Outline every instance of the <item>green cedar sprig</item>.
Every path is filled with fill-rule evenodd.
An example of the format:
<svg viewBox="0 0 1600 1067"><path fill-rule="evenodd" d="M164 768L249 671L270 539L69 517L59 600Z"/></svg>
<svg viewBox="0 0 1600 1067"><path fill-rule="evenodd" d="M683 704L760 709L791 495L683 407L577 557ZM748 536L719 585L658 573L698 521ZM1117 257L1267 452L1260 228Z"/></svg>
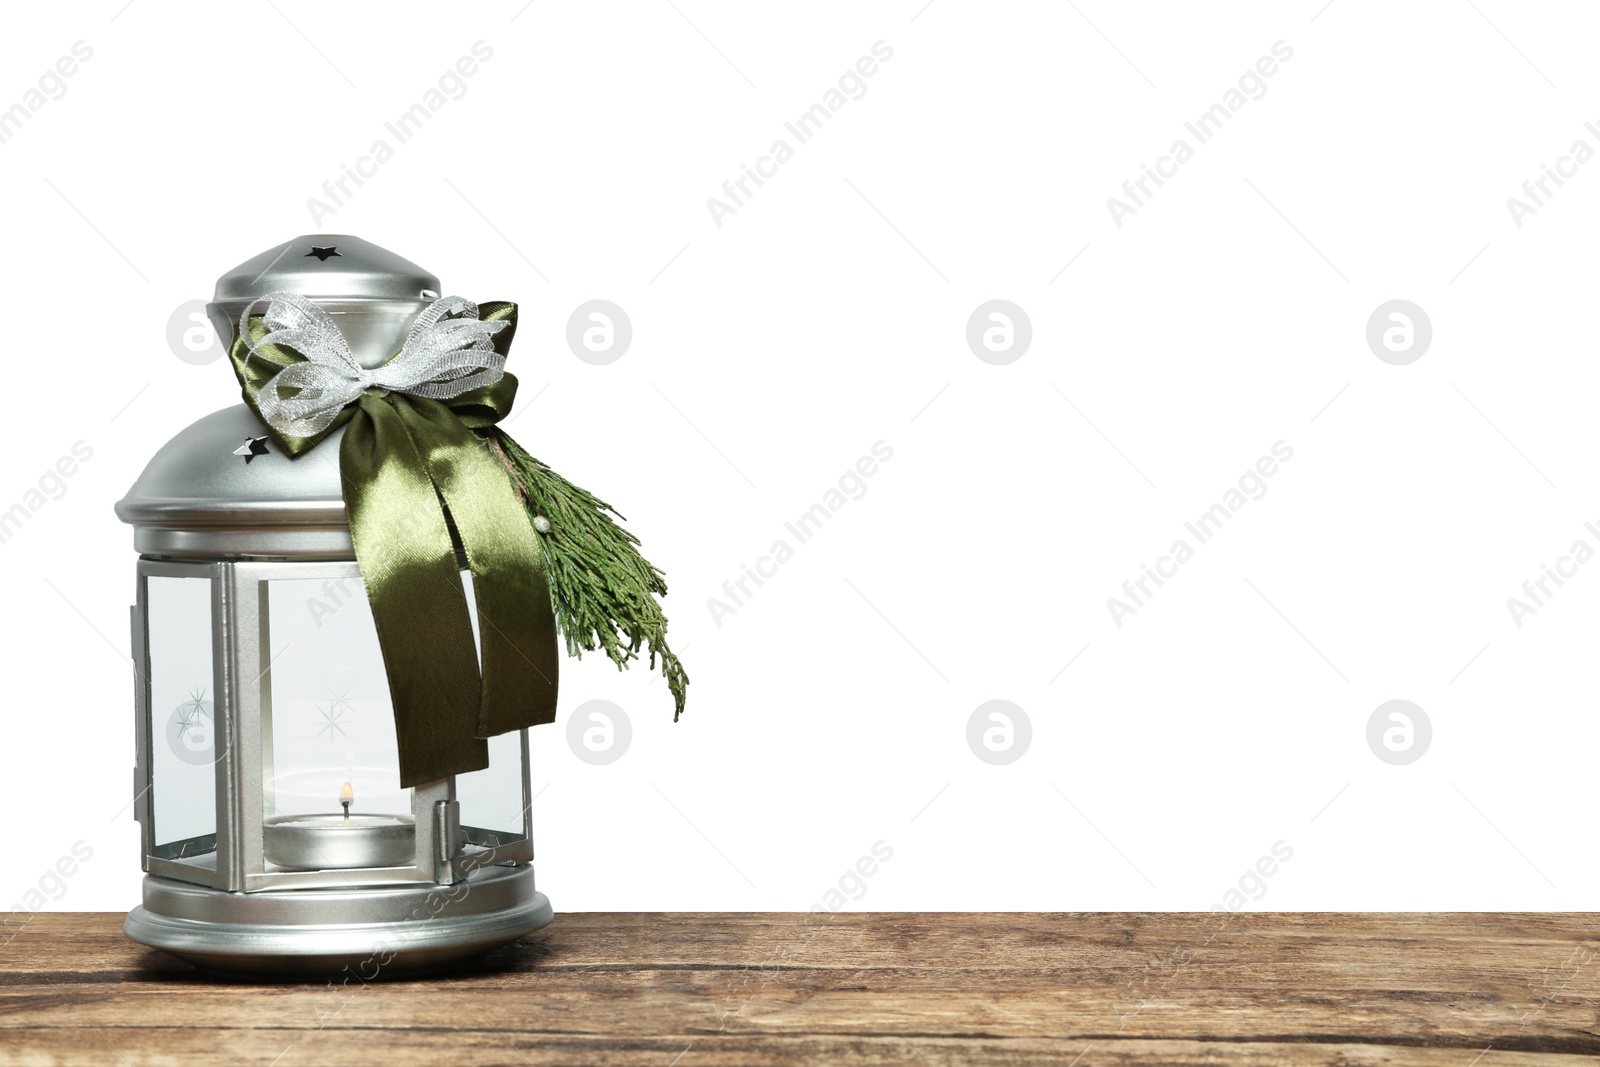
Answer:
<svg viewBox="0 0 1600 1067"><path fill-rule="evenodd" d="M515 440L495 426L480 432L507 470L526 508L542 547L554 614L571 656L601 648L621 670L647 644L653 670L657 654L675 703L674 722L684 710L689 679L682 665L666 643L667 619L655 597L668 593L663 573L638 552L639 540L613 520L625 518L610 505L562 477L526 452Z"/></svg>

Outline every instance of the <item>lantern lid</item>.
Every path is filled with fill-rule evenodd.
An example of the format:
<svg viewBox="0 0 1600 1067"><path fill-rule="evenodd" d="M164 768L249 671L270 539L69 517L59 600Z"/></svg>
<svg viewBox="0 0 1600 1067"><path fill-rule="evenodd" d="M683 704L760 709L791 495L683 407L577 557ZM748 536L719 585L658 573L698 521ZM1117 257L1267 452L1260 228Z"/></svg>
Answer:
<svg viewBox="0 0 1600 1067"><path fill-rule="evenodd" d="M252 257L221 276L216 283L214 301L241 303L269 291L288 290L313 300L327 298L343 301L354 299L437 299L439 278L397 254L358 237L346 235L312 234L299 236Z"/></svg>
<svg viewBox="0 0 1600 1067"><path fill-rule="evenodd" d="M207 305L208 317L226 345L233 340L241 313L254 301L270 292L289 291L315 302L334 319L362 366L375 367L393 355L415 315L440 295L440 279L405 258L361 238L348 235L311 234L299 236L252 257L219 277L212 302Z"/></svg>
<svg viewBox="0 0 1600 1067"><path fill-rule="evenodd" d="M115 510L121 519L135 526L135 547L144 554L211 557L353 558L338 464L342 427L297 459L284 455L251 409L240 403L197 420L161 447ZM288 290L313 301L333 318L360 363L370 369L397 352L417 314L439 296L439 279L408 260L373 243L348 235L313 234L296 237L247 260L220 277L207 314L226 345L233 340L240 314L261 295Z"/></svg>
<svg viewBox="0 0 1600 1067"><path fill-rule="evenodd" d="M338 427L314 448L293 459L283 453L253 411L243 403L206 415L178 433L157 451L123 499L114 506L119 519L135 526L135 548L147 555L177 556L354 559L342 493L339 453L344 427Z"/></svg>

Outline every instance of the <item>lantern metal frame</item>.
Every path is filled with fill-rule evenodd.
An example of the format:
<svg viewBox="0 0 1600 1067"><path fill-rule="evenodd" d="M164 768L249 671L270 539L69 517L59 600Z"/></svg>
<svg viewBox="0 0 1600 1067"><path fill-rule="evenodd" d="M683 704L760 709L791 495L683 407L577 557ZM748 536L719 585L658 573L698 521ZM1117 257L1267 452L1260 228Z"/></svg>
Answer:
<svg viewBox="0 0 1600 1067"><path fill-rule="evenodd" d="M126 928L131 937L225 974L326 973L382 956L390 973L411 973L463 959L541 926L553 916L547 899L533 888L532 795L527 731L518 732L522 813L521 837L461 822L454 777L411 789L415 834L414 862L406 866L309 870L280 868L265 859L264 825L272 809L271 619L263 588L267 582L298 579L361 579L355 561L140 558L137 567L137 599L131 613L136 707L135 815L141 827L141 852L147 877L143 905L130 914ZM154 808L156 723L151 691L149 580L153 577L204 579L210 583L213 691L212 722L215 784L215 832L158 845Z"/></svg>
<svg viewBox="0 0 1600 1067"><path fill-rule="evenodd" d="M133 616L134 661L141 666L136 687L137 737L135 792L146 872L235 892L277 889L413 883L452 884L476 866L533 861L529 757L526 730L520 736L522 836L505 841L504 833L461 823L454 779L446 778L412 789L412 813L416 825L414 863L409 866L359 869L359 880L346 871L275 869L264 857L264 819L272 813L273 714L271 697L270 614L261 588L266 582L299 579L361 580L355 562L222 561L188 562L146 559L138 562L138 594ZM149 680L148 581L150 577L204 578L211 582L213 658L213 745L217 755L216 831L210 835L157 845L153 810L154 722ZM212 864L187 862L189 857L215 856Z"/></svg>

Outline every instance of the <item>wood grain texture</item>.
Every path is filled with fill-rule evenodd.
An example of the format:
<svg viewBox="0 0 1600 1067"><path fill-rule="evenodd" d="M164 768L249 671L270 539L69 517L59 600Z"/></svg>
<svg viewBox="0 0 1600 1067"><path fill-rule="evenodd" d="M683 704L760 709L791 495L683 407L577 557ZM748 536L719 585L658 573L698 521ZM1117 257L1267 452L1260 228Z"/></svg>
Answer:
<svg viewBox="0 0 1600 1067"><path fill-rule="evenodd" d="M1430 1065L1600 1064L1600 917L1571 914L861 914L814 916L787 914L572 914L465 970L434 979L347 984L256 985L220 982L123 937L120 914L39 914L0 950L0 1065L205 1065L620 1064L677 1067L743 1064L1051 1064Z"/></svg>

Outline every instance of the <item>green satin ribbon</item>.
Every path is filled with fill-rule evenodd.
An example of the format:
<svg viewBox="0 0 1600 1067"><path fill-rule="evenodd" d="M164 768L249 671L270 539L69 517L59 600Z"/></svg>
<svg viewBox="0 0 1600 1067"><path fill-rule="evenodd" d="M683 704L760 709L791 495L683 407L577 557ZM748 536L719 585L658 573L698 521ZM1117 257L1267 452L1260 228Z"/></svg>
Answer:
<svg viewBox="0 0 1600 1067"><path fill-rule="evenodd" d="M510 412L517 380L507 373L498 383L443 401L371 389L345 408L329 428L310 438L287 437L267 427L287 456L299 457L341 425L340 464L348 523L384 658L395 716L402 788L485 768L488 737L555 720L559 654L544 558L530 519L507 474L475 430L494 424ZM304 358L285 346L266 345L246 361L249 343L268 331L259 316L248 320L249 338L236 338L229 353L247 404L259 414L256 395L279 370ZM509 324L492 339L497 352L505 356L516 330L516 305L504 301L481 306L480 318ZM481 666L460 573L462 556L471 572L481 648Z"/></svg>

